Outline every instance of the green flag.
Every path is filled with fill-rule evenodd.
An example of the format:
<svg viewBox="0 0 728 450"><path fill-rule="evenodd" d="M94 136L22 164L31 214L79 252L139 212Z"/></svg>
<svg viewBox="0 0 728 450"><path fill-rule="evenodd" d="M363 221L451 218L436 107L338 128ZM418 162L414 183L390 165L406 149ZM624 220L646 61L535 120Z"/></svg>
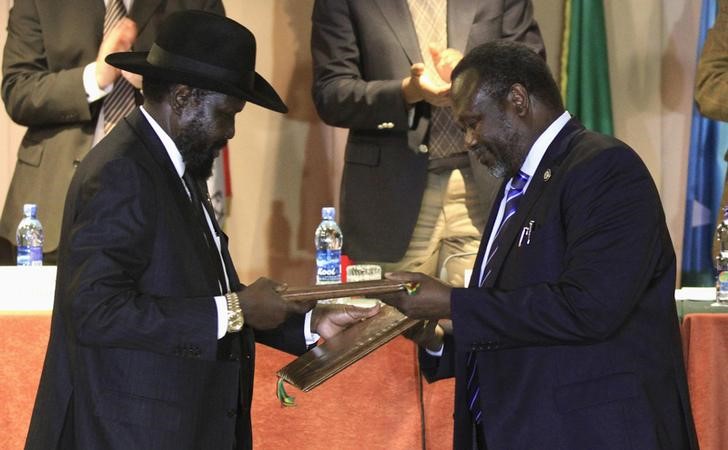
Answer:
<svg viewBox="0 0 728 450"><path fill-rule="evenodd" d="M607 44L602 0L564 0L564 29L562 45L561 74L561 92L565 102L566 109L583 123L585 127L591 130L611 135L613 131L609 77Z"/></svg>

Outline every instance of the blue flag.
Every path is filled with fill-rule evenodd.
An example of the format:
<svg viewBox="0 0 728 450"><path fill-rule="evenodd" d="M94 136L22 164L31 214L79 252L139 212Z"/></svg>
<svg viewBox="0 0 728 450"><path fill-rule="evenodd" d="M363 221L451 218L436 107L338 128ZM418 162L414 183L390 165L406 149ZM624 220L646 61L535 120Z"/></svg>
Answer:
<svg viewBox="0 0 728 450"><path fill-rule="evenodd" d="M725 176L726 166L723 156L728 142L726 124L703 117L694 103L692 116L687 184L681 284L685 286L715 286L711 251L715 220L718 214ZM717 11L717 0L703 0L701 11L700 26L697 47L697 54L699 58L708 31L714 23Z"/></svg>

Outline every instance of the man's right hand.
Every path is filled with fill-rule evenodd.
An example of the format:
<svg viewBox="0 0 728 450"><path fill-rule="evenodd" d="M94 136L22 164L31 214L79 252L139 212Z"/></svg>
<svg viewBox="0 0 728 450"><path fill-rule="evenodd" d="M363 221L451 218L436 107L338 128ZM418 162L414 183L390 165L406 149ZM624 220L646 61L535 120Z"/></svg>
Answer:
<svg viewBox="0 0 728 450"><path fill-rule="evenodd" d="M121 71L105 62L105 57L112 53L130 51L137 36L137 23L126 17L120 20L116 25L104 38L100 46L96 62L96 80L100 88L104 89L114 82L120 75Z"/></svg>
<svg viewBox="0 0 728 450"><path fill-rule="evenodd" d="M244 318L246 324L255 329L266 330L275 328L284 322L289 314L294 313L304 314L315 306L315 301L309 302L287 302L281 297L281 293L285 290L285 286L266 278L261 277L252 284L237 293Z"/></svg>
<svg viewBox="0 0 728 450"><path fill-rule="evenodd" d="M403 79L401 88L405 101L410 105L423 100L435 106L442 107L451 106L450 87L450 83L444 83L433 80L425 73L425 66L421 63L416 63L411 66L410 73L410 77Z"/></svg>

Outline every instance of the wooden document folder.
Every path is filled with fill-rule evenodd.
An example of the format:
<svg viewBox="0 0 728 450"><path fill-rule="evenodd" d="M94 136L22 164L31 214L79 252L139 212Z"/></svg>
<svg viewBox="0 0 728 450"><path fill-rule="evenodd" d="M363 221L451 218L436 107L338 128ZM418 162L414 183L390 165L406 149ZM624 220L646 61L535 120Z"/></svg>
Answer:
<svg viewBox="0 0 728 450"><path fill-rule="evenodd" d="M391 306L384 305L376 315L352 326L291 362L277 372L278 377L306 393L416 324L417 320L408 318ZM325 298L348 296L353 294L337 295L345 290L354 289L358 291L355 295L373 295L399 291L406 289L404 285L387 280L383 281L350 283L339 285L329 285ZM301 293L304 289L294 289L288 291Z"/></svg>

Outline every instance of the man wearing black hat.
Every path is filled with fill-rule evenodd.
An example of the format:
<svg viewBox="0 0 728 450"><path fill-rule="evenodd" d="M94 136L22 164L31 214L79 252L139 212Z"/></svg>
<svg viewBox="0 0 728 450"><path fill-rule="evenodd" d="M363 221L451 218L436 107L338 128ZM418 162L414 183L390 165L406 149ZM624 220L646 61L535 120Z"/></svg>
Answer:
<svg viewBox="0 0 728 450"><path fill-rule="evenodd" d="M255 38L247 29L230 19L197 10L173 14L161 25L158 37L149 52L116 53L106 59L112 65L143 76L144 105L122 120L81 162L69 188L62 226L58 272L50 341L26 445L27 449L244 449L252 447L250 416L255 340L295 353L303 353L315 339L315 331L328 338L355 320L374 314L376 310L336 309L307 311L311 306L284 302L279 293L286 288L264 277L245 288L239 281L227 247L227 236L219 229L205 196L203 179L209 175L214 157L235 131L235 117L248 101L280 113L288 110L273 88L255 70Z"/></svg>

